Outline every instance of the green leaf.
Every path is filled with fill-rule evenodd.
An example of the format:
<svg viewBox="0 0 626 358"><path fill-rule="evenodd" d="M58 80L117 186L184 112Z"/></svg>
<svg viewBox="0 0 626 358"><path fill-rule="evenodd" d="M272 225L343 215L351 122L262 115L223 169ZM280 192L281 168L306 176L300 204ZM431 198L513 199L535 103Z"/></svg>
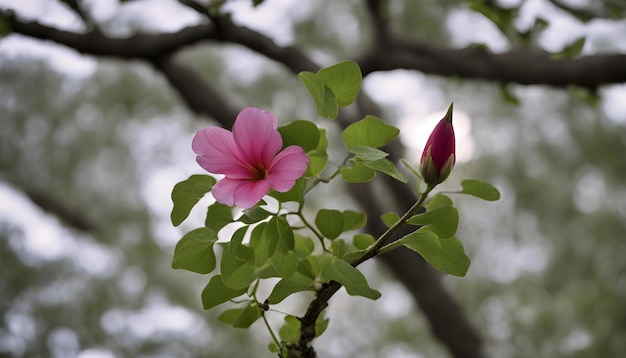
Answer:
<svg viewBox="0 0 626 358"><path fill-rule="evenodd" d="M319 337L327 328L329 323L329 319L326 319L322 312L318 317L315 324L315 331L316 337Z"/></svg>
<svg viewBox="0 0 626 358"><path fill-rule="evenodd" d="M296 273L289 277L281 279L274 287L268 299L270 304L276 304L281 302L287 297L294 293L298 292L307 291L313 291L313 285L315 280L297 271Z"/></svg>
<svg viewBox="0 0 626 358"><path fill-rule="evenodd" d="M205 226L212 229L217 232L225 226L233 221L232 207L217 202L208 207L207 215L205 221Z"/></svg>
<svg viewBox="0 0 626 358"><path fill-rule="evenodd" d="M371 181L376 175L376 171L372 169L365 166L362 161L355 161L353 166L351 167L342 166L340 169L340 174L343 180L347 182L354 183L362 183Z"/></svg>
<svg viewBox="0 0 626 358"><path fill-rule="evenodd" d="M358 65L351 61L344 61L332 66L320 70L317 75L320 80L329 88L331 89L335 96L339 106L344 107L349 105L355 101L359 93L362 82L362 76L361 71Z"/></svg>
<svg viewBox="0 0 626 358"><path fill-rule="evenodd" d="M212 272L216 266L216 258L212 247L217 240L217 234L214 230L207 228L200 228L192 231L183 236L180 241L176 245L172 262L172 268L177 269L183 269L202 274L206 274Z"/></svg>
<svg viewBox="0 0 626 358"><path fill-rule="evenodd" d="M219 316L219 320L236 328L247 328L251 326L255 321L261 317L262 311L260 307L254 302L250 302L245 308L231 309L224 312Z"/></svg>
<svg viewBox="0 0 626 358"><path fill-rule="evenodd" d="M274 216L264 227L259 240L255 249L255 261L257 266L263 265L277 251L285 253L294 249L295 245L293 231L292 229L284 217L280 216Z"/></svg>
<svg viewBox="0 0 626 358"><path fill-rule="evenodd" d="M348 248L345 241L342 239L337 239L332 241L331 246L331 252L332 252L338 257L343 258L346 253L348 252Z"/></svg>
<svg viewBox="0 0 626 358"><path fill-rule="evenodd" d="M358 158L364 161L373 161L381 159L387 157L389 154L385 152L378 149L366 146L346 146L347 151L354 154Z"/></svg>
<svg viewBox="0 0 626 358"><path fill-rule="evenodd" d="M343 131L342 136L346 147L351 146L364 146L376 148L384 146L396 137L399 133L399 129L387 124L379 118L368 115L363 119L350 125Z"/></svg>
<svg viewBox="0 0 626 358"><path fill-rule="evenodd" d="M439 239L436 234L426 229L420 229L413 233L406 236L398 241L408 248L418 253L435 268L443 272L458 276L465 276L470 265L470 259L465 253L463 245L456 237L445 238Z"/></svg>
<svg viewBox="0 0 626 358"><path fill-rule="evenodd" d="M416 215L408 219L406 223L413 225L428 225L431 229L437 236L445 238L453 236L457 231L459 219L458 210L452 206L443 206L434 210L430 210L424 213Z"/></svg>
<svg viewBox="0 0 626 358"><path fill-rule="evenodd" d="M317 146L314 150L307 152L310 162L304 177L312 177L316 176L322 172L326 165L328 161L328 156L327 152L328 142L326 136L326 130L322 128L323 129L319 129L319 141Z"/></svg>
<svg viewBox="0 0 626 358"><path fill-rule="evenodd" d="M400 217L397 213L393 212L389 212L381 215L381 219L386 226L390 227L394 225L395 223L399 221Z"/></svg>
<svg viewBox="0 0 626 358"><path fill-rule="evenodd" d="M338 116L338 104L335 95L331 89L319 78L317 74L306 71L298 73L298 77L307 89L315 104L318 112L323 118L334 119Z"/></svg>
<svg viewBox="0 0 626 358"><path fill-rule="evenodd" d="M299 178L301 179L296 180L294 187L288 191L284 193L278 192L272 189L269 194L271 196L283 203L292 201L300 203L304 202L305 183L304 178Z"/></svg>
<svg viewBox="0 0 626 358"><path fill-rule="evenodd" d="M315 219L315 223L317 227L324 236L332 240L337 238L343 231L344 222L343 221L343 217L341 212L337 210L321 209L317 214Z"/></svg>
<svg viewBox="0 0 626 358"><path fill-rule="evenodd" d="M317 126L313 122L301 120L296 120L285 126L279 127L278 130L280 132L283 142L283 148L292 145L301 146L306 153L317 148L320 140L320 132Z"/></svg>
<svg viewBox="0 0 626 358"><path fill-rule="evenodd" d="M247 261L245 262L240 262L238 266L233 267L232 271L228 272L228 276L224 270L221 271L223 279L224 284L228 287L235 289L247 289L250 285L257 277L256 273L256 269L253 263ZM224 257L222 257L222 263L221 267L224 267L224 261Z"/></svg>
<svg viewBox="0 0 626 358"><path fill-rule="evenodd" d="M333 255L324 255L319 257L322 272L323 276L329 280L337 281L345 287L348 294L353 295L361 296L372 299L378 299L381 295L379 291L371 288L368 284L366 279L360 271L341 259Z"/></svg>
<svg viewBox="0 0 626 358"><path fill-rule="evenodd" d="M380 159L375 161L364 161L363 164L368 167L384 173L388 175L401 182L406 183L408 179L400 172L398 170L392 162L387 159Z"/></svg>
<svg viewBox="0 0 626 358"><path fill-rule="evenodd" d="M213 276L202 292L201 296L204 310L207 310L220 304L228 301L245 293L247 288L237 289L233 289L225 285L221 275L217 275Z"/></svg>
<svg viewBox="0 0 626 358"><path fill-rule="evenodd" d="M299 256L297 257L303 258L311 254L315 250L315 245L311 238L302 236L294 232L294 239L295 243L294 252Z"/></svg>
<svg viewBox="0 0 626 358"><path fill-rule="evenodd" d="M566 59L575 57L579 55L582 51L584 47L587 38L583 36L575 40L564 47L561 51L550 56L553 59Z"/></svg>
<svg viewBox="0 0 626 358"><path fill-rule="evenodd" d="M431 211L444 206L451 206L453 205L453 201L447 196L443 194L439 193L438 193L428 201L427 207L429 211Z"/></svg>
<svg viewBox="0 0 626 358"><path fill-rule="evenodd" d="M279 332L279 337L282 339L280 340L286 342L295 343L299 341L300 335L300 329L301 325L300 321L296 316L288 315L284 317L285 323L280 329Z"/></svg>
<svg viewBox="0 0 626 358"><path fill-rule="evenodd" d="M488 183L477 180L463 180L461 183L462 189L462 193L471 195L490 201L496 201L500 199L500 193L495 187Z"/></svg>
<svg viewBox="0 0 626 358"><path fill-rule="evenodd" d="M251 208L243 210L243 215L237 220L247 224L253 224L263 220L267 218L272 214L266 210L257 206Z"/></svg>
<svg viewBox="0 0 626 358"><path fill-rule="evenodd" d="M359 212L351 210L346 210L341 213L343 218L343 232L352 230L356 230L361 228L366 225L367 219L367 215L363 212Z"/></svg>
<svg viewBox="0 0 626 358"><path fill-rule="evenodd" d="M293 276L296 271L298 264L298 257L294 251L288 251L287 253L283 253L277 250L271 260L272 265L275 269L278 277L285 278Z"/></svg>
<svg viewBox="0 0 626 358"><path fill-rule="evenodd" d="M188 216L191 210L205 194L209 192L216 181L213 177L206 175L192 175L187 180L177 183L174 187L171 196L173 203L173 208L171 214L171 220L173 225L176 226L180 225Z"/></svg>
<svg viewBox="0 0 626 358"><path fill-rule="evenodd" d="M354 236L353 241L354 245L360 250L364 250L366 249L374 243L376 239L371 235L367 234L358 234Z"/></svg>

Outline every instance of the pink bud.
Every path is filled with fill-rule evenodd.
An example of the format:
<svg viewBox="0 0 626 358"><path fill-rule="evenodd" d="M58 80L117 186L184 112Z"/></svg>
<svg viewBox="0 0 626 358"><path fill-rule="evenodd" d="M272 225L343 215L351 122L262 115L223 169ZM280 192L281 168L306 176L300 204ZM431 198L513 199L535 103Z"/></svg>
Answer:
<svg viewBox="0 0 626 358"><path fill-rule="evenodd" d="M436 126L429 137L421 157L420 170L425 182L430 186L434 186L444 181L449 175L455 163L455 137L452 122L453 102L449 107L445 116Z"/></svg>

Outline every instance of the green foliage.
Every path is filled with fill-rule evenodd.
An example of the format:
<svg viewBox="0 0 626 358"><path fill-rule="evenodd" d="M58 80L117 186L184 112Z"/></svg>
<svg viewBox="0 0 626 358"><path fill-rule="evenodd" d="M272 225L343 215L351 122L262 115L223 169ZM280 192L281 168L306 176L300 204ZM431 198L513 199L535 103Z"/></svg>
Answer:
<svg viewBox="0 0 626 358"><path fill-rule="evenodd" d="M328 159L326 131L307 121L299 120L278 128L284 147L295 145L302 147L311 161L306 172L289 191L282 193L271 190L268 194L278 201L278 206L262 200L255 206L244 210L235 222L233 208L216 202L208 207L204 228L197 229L184 236L176 246L172 266L204 274L212 272L217 265L213 247L220 232L232 223L240 226L226 243L221 243L220 273L211 277L201 294L203 307L209 309L243 295L249 296L244 306L224 311L218 319L236 328L247 328L262 316L267 304L278 305L291 295L301 292L321 292L335 282L343 286L348 294L373 299L379 298L381 294L369 285L366 278L355 266L367 259L400 246L405 246L423 256L434 267L451 275L464 276L468 269L469 260L460 241L455 237L459 220L458 212L449 197L438 193L425 205L426 211L406 219L408 212L402 218L396 213L383 214L381 218L390 229L378 239L367 233L356 233L350 243L339 237L345 233L363 228L367 222L366 214L358 211L321 208L315 212L313 226L304 214L306 194L318 184L327 182L339 174L344 181L360 183L370 181L379 171L405 183L407 179L388 158L388 153L380 149L398 136L400 130L373 116L368 116L344 129L342 136L345 148L352 156L327 179L316 177L325 169ZM361 85L360 69L350 61L320 70L317 74L305 72L298 75L313 97L319 113L328 118L336 118L338 106L347 106L355 100ZM212 177L196 175L176 185L172 194L173 201L172 222L178 226L188 215L191 210L216 182ZM288 348L285 342L299 342L301 320L288 314L279 333L282 344L276 341L268 346L272 352L284 354ZM497 200L500 194L493 186L476 180L466 180L461 183L463 193L489 200ZM269 278L278 278L266 302L262 304L256 299L258 283ZM421 227L397 241L387 242L392 234L402 225L415 225ZM319 315L315 328L318 335L326 329L328 321ZM297 203L298 210L288 211L283 205L289 202ZM290 216L297 216L303 226L293 226ZM404 161L410 172L421 181L419 173ZM428 193L424 193L417 205L422 205ZM319 241L319 246L307 235L314 235Z"/></svg>
<svg viewBox="0 0 626 358"><path fill-rule="evenodd" d="M253 323L261 317L262 311L260 307L254 302L249 302L244 308L230 309L224 312L219 316L219 320L223 322L236 328L246 328L250 327Z"/></svg>
<svg viewBox="0 0 626 358"><path fill-rule="evenodd" d="M297 75L309 92L315 103L318 113L323 117L334 120L337 116L339 107L344 107L349 105L356 100L362 83L362 76L359 67L354 62L346 61L320 70L317 74L305 70Z"/></svg>
<svg viewBox="0 0 626 358"><path fill-rule="evenodd" d="M202 274L206 274L212 272L215 268L216 264L216 260L213 248L214 243L217 241L217 233L213 230L209 228L199 228L188 233L182 237L180 241L176 245L172 262L173 269L183 269Z"/></svg>
<svg viewBox="0 0 626 358"><path fill-rule="evenodd" d="M489 201L496 201L500 199L500 193L495 187L488 183L477 180L463 180L461 183L462 189L462 193L472 195L483 199Z"/></svg>
<svg viewBox="0 0 626 358"><path fill-rule="evenodd" d="M207 310L232 299L242 295L246 292L246 288L237 289L233 289L225 285L221 275L217 275L212 277L207 285L202 292L201 296L202 300L203 308Z"/></svg>
<svg viewBox="0 0 626 358"><path fill-rule="evenodd" d="M325 279L337 281L344 286L349 295L361 296L372 299L378 299L381 295L379 291L371 288L368 284L366 279L360 271L346 262L333 255L321 255L319 259L322 274Z"/></svg>
<svg viewBox="0 0 626 358"><path fill-rule="evenodd" d="M213 177L206 175L192 175L186 180L175 185L171 196L173 203L173 208L171 214L171 220L173 225L176 226L180 225L188 216L191 210L205 194L209 192L216 181Z"/></svg>
<svg viewBox="0 0 626 358"><path fill-rule="evenodd" d="M365 118L346 127L342 133L342 137L346 148L353 147L367 147L378 148L384 146L396 137L399 133L399 129L389 125L380 119L374 116L368 115Z"/></svg>
<svg viewBox="0 0 626 358"><path fill-rule="evenodd" d="M205 227L210 228L217 232L225 226L233 221L232 207L216 202L210 206L207 211L207 215L205 221Z"/></svg>
<svg viewBox="0 0 626 358"><path fill-rule="evenodd" d="M458 276L465 276L470 264L470 259L465 253L462 243L456 237L440 238L430 228L424 227L400 239L397 243L406 247L418 253L428 262L434 267L443 272Z"/></svg>
<svg viewBox="0 0 626 358"><path fill-rule="evenodd" d="M366 166L362 161L358 160L353 160L353 165L348 167L349 166L342 166L340 169L340 175L343 180L347 182L354 183L363 183L371 181L376 175L376 171Z"/></svg>
<svg viewBox="0 0 626 358"><path fill-rule="evenodd" d="M406 223L413 225L427 225L437 236L447 238L453 236L457 230L459 218L457 209L452 206L442 206L436 209L430 209L424 213L416 215L408 219Z"/></svg>

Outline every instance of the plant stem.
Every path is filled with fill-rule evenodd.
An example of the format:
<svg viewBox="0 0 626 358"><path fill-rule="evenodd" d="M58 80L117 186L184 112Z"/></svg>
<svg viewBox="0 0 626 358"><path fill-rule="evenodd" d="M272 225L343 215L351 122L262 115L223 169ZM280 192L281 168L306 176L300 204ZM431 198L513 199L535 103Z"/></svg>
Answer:
<svg viewBox="0 0 626 358"><path fill-rule="evenodd" d="M384 232L376 241L364 254L350 262L351 265L355 267L367 260L378 255L381 251L381 249L399 228L404 225L409 218L412 217L416 210L421 207L428 195L435 186L428 186L424 192L423 192L418 200L411 208L407 210L401 218Z"/></svg>

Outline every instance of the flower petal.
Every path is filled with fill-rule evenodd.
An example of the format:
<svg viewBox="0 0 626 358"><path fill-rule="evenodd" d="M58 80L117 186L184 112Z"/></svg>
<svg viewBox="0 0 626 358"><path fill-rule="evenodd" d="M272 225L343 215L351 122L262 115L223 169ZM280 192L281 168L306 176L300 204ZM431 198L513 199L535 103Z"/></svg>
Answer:
<svg viewBox="0 0 626 358"><path fill-rule="evenodd" d="M196 159L199 165L206 170L212 173L223 174L233 178L247 179L253 177L251 171L244 166L239 158L239 150L236 145L233 136L231 132L219 127L207 127L198 131L194 137L192 143L192 148L195 153L199 154Z"/></svg>
<svg viewBox="0 0 626 358"><path fill-rule="evenodd" d="M216 201L222 204L233 206L235 203L235 191L246 181L235 179L224 178L212 187L211 192Z"/></svg>
<svg viewBox="0 0 626 358"><path fill-rule="evenodd" d="M268 173L267 179L273 189L279 192L286 192L292 188L296 180L304 174L309 163L309 160L306 154L302 148L298 146L289 146L279 153L273 160Z"/></svg>
<svg viewBox="0 0 626 358"><path fill-rule="evenodd" d="M253 107L249 107L242 110L237 117L233 127L233 136L239 150L240 158L244 161L251 167L256 168L262 166L268 168L273 158L282 146L282 139L279 133L276 129L277 123L276 117L269 113Z"/></svg>
<svg viewBox="0 0 626 358"><path fill-rule="evenodd" d="M268 193L270 189L270 185L269 181L265 180L261 180L259 181L241 181L234 193L234 200L236 205L241 208L246 209L254 206Z"/></svg>

